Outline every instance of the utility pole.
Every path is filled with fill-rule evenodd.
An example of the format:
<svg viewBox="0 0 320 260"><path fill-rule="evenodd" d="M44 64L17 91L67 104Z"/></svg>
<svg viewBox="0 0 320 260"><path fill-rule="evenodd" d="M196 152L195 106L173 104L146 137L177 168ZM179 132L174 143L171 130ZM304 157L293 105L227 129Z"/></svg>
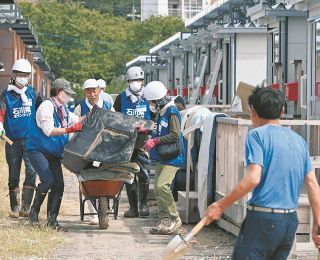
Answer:
<svg viewBox="0 0 320 260"><path fill-rule="evenodd" d="M132 9L131 13L127 14L127 18L128 17L132 18L132 21L135 21L135 18L140 18L140 15L135 13L137 13L137 9L136 11L134 4L134 0L132 0Z"/></svg>

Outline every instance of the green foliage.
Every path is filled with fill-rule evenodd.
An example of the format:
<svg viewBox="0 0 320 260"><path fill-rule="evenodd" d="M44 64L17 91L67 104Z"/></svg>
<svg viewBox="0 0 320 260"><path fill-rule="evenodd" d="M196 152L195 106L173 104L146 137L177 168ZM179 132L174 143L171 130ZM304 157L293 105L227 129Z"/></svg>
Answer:
<svg viewBox="0 0 320 260"><path fill-rule="evenodd" d="M110 15L109 13L103 14L96 10L92 10L85 8L82 4L72 1L53 1L40 1L38 5L33 5L26 3L21 3L19 6L24 16L28 18L32 23L38 36L40 44L43 46L45 57L56 77L64 77L74 83L78 83L81 87L85 79L92 78L104 78L111 86L107 90L112 93L119 93L123 89L125 85L122 80L116 77L124 74L126 69L124 64L137 56L146 54L150 48L164 40L179 31L184 29L183 22L177 18L171 17L152 17L142 23L139 21L129 21L124 17ZM79 97L83 94L79 89ZM119 1L108 1L111 2L121 2Z"/></svg>

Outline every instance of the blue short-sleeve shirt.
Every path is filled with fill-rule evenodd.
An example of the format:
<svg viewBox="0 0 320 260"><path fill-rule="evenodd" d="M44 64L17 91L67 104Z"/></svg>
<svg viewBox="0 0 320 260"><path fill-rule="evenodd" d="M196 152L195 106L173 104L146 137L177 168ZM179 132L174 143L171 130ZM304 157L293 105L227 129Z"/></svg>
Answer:
<svg viewBox="0 0 320 260"><path fill-rule="evenodd" d="M297 208L298 199L304 179L305 175L312 170L312 166L307 144L303 138L290 129L285 127L269 124L251 130L248 134L246 142L246 160L247 166L251 164L257 164L262 166L262 171L261 180L258 186L252 191L252 197L247 204L263 207L278 209L290 209Z"/></svg>

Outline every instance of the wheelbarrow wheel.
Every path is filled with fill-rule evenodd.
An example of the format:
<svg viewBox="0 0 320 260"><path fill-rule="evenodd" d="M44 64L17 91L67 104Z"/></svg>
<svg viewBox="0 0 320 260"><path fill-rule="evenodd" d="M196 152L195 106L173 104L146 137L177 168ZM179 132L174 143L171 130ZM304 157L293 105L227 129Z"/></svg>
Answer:
<svg viewBox="0 0 320 260"><path fill-rule="evenodd" d="M98 200L99 204L98 206L98 210L99 228L102 229L107 229L109 225L108 224L109 221L108 218L109 211L108 206L108 199L105 197L100 197Z"/></svg>

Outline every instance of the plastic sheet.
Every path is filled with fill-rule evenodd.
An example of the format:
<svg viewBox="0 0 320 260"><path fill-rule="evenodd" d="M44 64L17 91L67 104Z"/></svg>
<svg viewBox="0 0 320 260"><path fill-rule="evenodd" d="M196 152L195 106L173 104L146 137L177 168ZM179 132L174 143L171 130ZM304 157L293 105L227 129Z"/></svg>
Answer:
<svg viewBox="0 0 320 260"><path fill-rule="evenodd" d="M95 107L91 112L90 116L84 122L82 131L75 134L66 145L64 149L63 163L66 168L73 172L78 173L82 170L90 166L94 160L103 163L114 163L129 162L131 158L134 148L142 148L143 142L137 142L137 133L134 127L143 125L145 127L152 129L153 125L152 121L130 116L120 113L102 109Z"/></svg>

